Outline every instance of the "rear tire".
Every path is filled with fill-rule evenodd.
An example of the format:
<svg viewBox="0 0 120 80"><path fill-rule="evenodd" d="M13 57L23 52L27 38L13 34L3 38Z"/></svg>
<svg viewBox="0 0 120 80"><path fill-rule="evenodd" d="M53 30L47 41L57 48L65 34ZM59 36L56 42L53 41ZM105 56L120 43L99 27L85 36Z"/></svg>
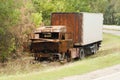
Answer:
<svg viewBox="0 0 120 80"><path fill-rule="evenodd" d="M85 53L84 48L81 48L79 52L79 59L81 60L85 58Z"/></svg>
<svg viewBox="0 0 120 80"><path fill-rule="evenodd" d="M93 54L96 54L98 49L98 45L96 44L94 44L94 50Z"/></svg>

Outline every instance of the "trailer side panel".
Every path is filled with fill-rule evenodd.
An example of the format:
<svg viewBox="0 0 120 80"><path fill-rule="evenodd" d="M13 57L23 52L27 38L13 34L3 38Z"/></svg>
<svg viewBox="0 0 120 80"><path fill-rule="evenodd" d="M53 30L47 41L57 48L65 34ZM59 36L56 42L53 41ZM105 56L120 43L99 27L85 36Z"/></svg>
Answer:
<svg viewBox="0 0 120 80"><path fill-rule="evenodd" d="M67 34L68 33L72 34L67 37L69 39L73 39L73 42L76 43L81 43L82 41L82 16L77 13L52 13L51 20L51 25L62 25L66 26L67 30Z"/></svg>
<svg viewBox="0 0 120 80"><path fill-rule="evenodd" d="M103 19L103 15L99 13L83 13L83 25L82 23L83 31L83 41L82 45L85 45L100 41L102 41L102 29Z"/></svg>

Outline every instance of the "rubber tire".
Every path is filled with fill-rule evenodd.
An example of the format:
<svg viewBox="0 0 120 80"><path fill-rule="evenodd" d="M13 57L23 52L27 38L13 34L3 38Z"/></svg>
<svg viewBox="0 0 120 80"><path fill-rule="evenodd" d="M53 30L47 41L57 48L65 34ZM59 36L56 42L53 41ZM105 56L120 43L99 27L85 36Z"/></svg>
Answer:
<svg viewBox="0 0 120 80"><path fill-rule="evenodd" d="M85 58L85 52L83 48L81 48L79 52L79 59L81 60Z"/></svg>
<svg viewBox="0 0 120 80"><path fill-rule="evenodd" d="M94 50L93 54L96 54L98 49L98 45L96 44L94 44L95 48L94 46Z"/></svg>

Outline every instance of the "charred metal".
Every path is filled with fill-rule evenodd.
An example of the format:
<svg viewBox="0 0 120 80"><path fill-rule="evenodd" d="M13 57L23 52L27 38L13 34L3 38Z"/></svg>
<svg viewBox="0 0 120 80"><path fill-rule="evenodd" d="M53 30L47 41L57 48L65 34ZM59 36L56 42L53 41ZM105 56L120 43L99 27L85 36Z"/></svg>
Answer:
<svg viewBox="0 0 120 80"><path fill-rule="evenodd" d="M103 19L103 15L99 13L52 13L51 18L51 26L44 26L36 29L33 34L34 34L31 38L31 45L30 49L33 54L34 52L34 56L36 60L38 60L43 57L46 57L52 60L65 60L69 61L75 58L83 59L84 58L86 54L92 54L96 53L100 46L102 39L102 29Z"/></svg>

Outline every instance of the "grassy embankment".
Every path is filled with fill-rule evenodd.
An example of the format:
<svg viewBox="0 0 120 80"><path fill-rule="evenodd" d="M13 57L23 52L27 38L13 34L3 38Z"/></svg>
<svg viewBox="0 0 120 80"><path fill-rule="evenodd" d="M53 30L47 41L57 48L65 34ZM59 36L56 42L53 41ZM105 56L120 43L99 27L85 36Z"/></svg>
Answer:
<svg viewBox="0 0 120 80"><path fill-rule="evenodd" d="M92 71L102 68L103 68L117 64L120 64L120 37L107 34L104 34L104 40L102 44L102 46L99 52L96 54L86 58L87 59L81 60L83 61L78 61L73 63L67 64L61 67L56 67L58 68L52 67L54 68L43 71L33 72L25 74L21 74L11 75L5 75L0 77L0 80L56 80L63 77L68 76L82 74Z"/></svg>

